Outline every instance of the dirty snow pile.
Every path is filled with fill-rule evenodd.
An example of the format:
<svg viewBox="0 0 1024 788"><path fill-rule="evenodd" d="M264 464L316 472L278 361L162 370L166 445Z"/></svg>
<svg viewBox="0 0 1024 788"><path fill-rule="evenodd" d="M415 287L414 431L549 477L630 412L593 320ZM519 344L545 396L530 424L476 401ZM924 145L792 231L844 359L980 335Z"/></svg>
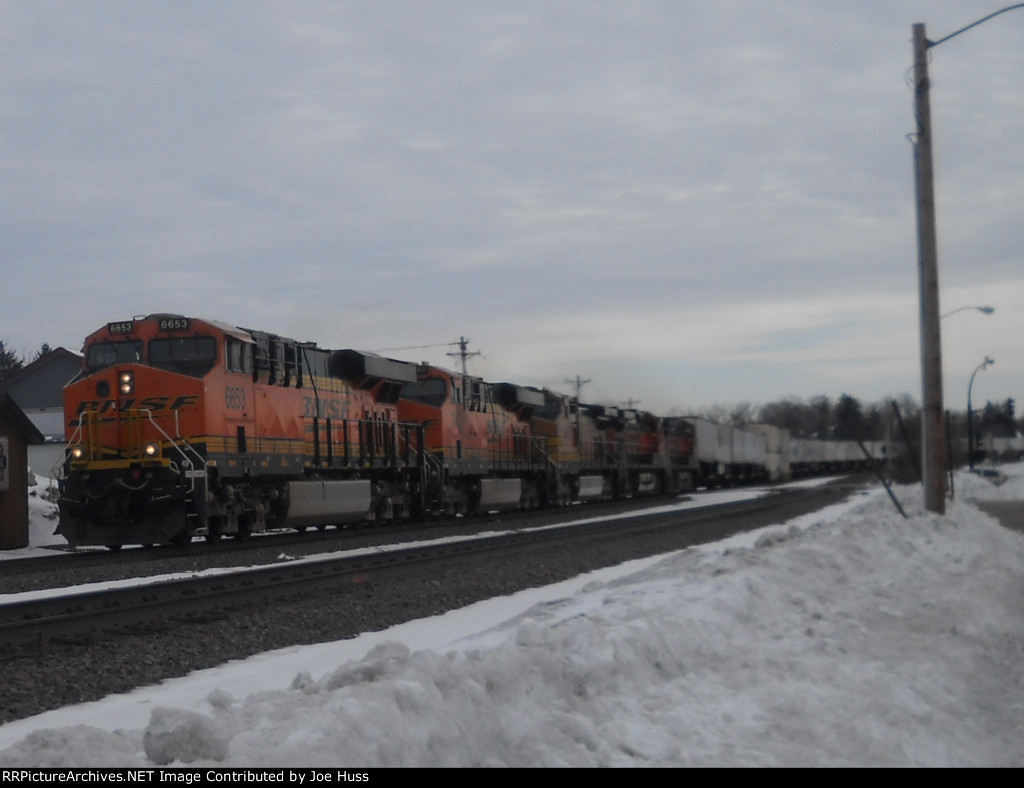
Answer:
<svg viewBox="0 0 1024 788"><path fill-rule="evenodd" d="M53 545L66 545L67 541L62 536L55 534L58 518L55 482L30 472L28 505L29 509L29 547L21 551L9 551L19 557L23 553L27 555L37 548Z"/></svg>
<svg viewBox="0 0 1024 788"><path fill-rule="evenodd" d="M962 474L945 517L924 512L919 486L895 488L909 519L904 519L881 488L780 526L620 567L346 641L274 652L142 690L0 726L0 766L296 766L371 767L574 766L1024 766L1024 534L1004 528L968 501L987 497L1024 501L1024 466L1014 465L1003 483Z"/></svg>

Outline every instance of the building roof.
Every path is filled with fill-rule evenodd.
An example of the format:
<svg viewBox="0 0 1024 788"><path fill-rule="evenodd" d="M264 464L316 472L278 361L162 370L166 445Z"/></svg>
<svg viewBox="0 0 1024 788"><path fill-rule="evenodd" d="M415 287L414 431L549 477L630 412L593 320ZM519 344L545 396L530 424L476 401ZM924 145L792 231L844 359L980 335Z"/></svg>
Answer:
<svg viewBox="0 0 1024 788"><path fill-rule="evenodd" d="M32 444L43 444L45 440L44 436L29 419L14 400L6 393L0 392L0 417L24 435L27 443Z"/></svg>
<svg viewBox="0 0 1024 788"><path fill-rule="evenodd" d="M33 375L41 369L61 361L69 361L81 368L84 357L62 347L58 347L43 354L36 360L0 380L0 391L7 389L18 380Z"/></svg>
<svg viewBox="0 0 1024 788"><path fill-rule="evenodd" d="M63 407L63 388L82 368L83 357L64 348L59 347L44 354L30 364L0 380L0 392L6 392L16 400L22 408L29 410L47 407Z"/></svg>

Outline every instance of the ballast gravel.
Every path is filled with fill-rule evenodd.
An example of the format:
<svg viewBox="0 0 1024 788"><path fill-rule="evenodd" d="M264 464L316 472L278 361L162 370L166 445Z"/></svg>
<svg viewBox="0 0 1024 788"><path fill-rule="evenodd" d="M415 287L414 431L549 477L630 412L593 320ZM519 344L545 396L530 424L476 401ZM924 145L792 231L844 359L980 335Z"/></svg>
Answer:
<svg viewBox="0 0 1024 788"><path fill-rule="evenodd" d="M20 719L66 705L95 700L273 649L345 639L411 620L436 615L474 602L556 582L592 570L717 539L736 532L786 520L835 501L849 492L838 490L836 496L810 504L798 501L767 514L747 513L728 520L651 533L643 537L584 539L572 550L522 549L500 557L462 558L439 567L403 569L401 573L286 600L258 602L183 621L152 625L125 633L60 644L46 644L33 651L12 654L0 647L6 680L0 685L0 723ZM190 560L192 572L203 568L212 560L200 554ZM80 582L63 576L51 578L54 587ZM258 563L261 558L247 554L247 562ZM178 567L151 571L183 571Z"/></svg>

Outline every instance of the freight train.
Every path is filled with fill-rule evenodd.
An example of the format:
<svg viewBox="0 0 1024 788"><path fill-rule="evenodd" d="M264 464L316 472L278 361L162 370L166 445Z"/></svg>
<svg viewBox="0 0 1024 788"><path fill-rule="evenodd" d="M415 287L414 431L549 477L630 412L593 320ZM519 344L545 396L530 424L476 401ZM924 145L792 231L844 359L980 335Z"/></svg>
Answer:
<svg viewBox="0 0 1024 788"><path fill-rule="evenodd" d="M786 431L763 424L740 430L697 418L659 417L642 411L587 404L557 392L481 378L350 349L329 350L269 333L176 314L154 314L108 324L85 338L83 371L64 388L67 448L59 474L59 531L71 545L183 544L200 535L212 542L227 534L242 537L268 529L317 527L559 505L580 501L675 492L706 486L787 479L791 476L861 468L867 459L858 444L791 440ZM874 443L869 452L880 458L885 447Z"/></svg>

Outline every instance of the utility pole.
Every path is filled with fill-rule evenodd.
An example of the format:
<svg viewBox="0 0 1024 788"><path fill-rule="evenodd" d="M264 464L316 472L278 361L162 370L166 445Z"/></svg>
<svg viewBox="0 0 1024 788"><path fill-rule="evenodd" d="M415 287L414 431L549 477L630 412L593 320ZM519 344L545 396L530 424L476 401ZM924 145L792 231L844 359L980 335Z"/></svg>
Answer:
<svg viewBox="0 0 1024 788"><path fill-rule="evenodd" d="M922 386L923 409L922 414L922 459L923 481L926 510L940 514L945 514L947 452L943 403L939 297L933 161L927 55L930 44L925 35L925 25L918 23L913 26L915 113L917 128L914 144L914 157L917 205Z"/></svg>
<svg viewBox="0 0 1024 788"><path fill-rule="evenodd" d="M1016 3L989 14L952 33L934 41L926 39L924 23L913 25L915 114L917 125L914 154L917 201L921 321L922 382L924 406L922 414L922 465L926 510L941 514L945 513L945 469L947 462L946 430L942 402L942 381L934 191L928 67L927 58L929 50L995 17L1012 10L1024 9L1024 3Z"/></svg>
<svg viewBox="0 0 1024 788"><path fill-rule="evenodd" d="M467 359L471 357L481 355L480 351L470 352L467 349L469 340L462 336L458 342L450 344L457 344L459 348L459 352L450 352L445 355L452 357L461 358L461 370L464 377L467 375Z"/></svg>
<svg viewBox="0 0 1024 788"><path fill-rule="evenodd" d="M582 380L578 374L574 380L566 380L565 382L568 384L574 385L576 393L575 395L577 403L579 402L582 387L592 381L590 379Z"/></svg>
<svg viewBox="0 0 1024 788"><path fill-rule="evenodd" d="M575 386L576 414L576 420L577 436L579 435L580 415L580 398L582 387L590 382L590 379L582 380L578 374L573 382L573 380L567 380L564 382Z"/></svg>

